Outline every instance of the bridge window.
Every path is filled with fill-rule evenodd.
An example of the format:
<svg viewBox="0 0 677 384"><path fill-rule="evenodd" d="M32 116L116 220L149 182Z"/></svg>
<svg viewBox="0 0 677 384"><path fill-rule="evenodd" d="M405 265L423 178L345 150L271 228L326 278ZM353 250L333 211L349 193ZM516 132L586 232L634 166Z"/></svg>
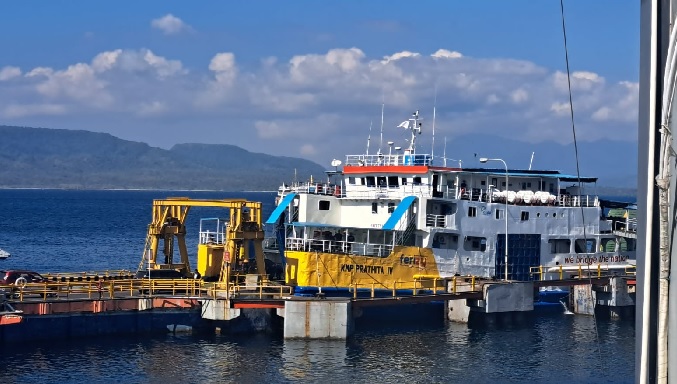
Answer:
<svg viewBox="0 0 677 384"><path fill-rule="evenodd" d="M433 248L450 249L457 249L458 245L458 236L447 233L435 233L433 240Z"/></svg>
<svg viewBox="0 0 677 384"><path fill-rule="evenodd" d="M636 251L636 239L628 238L622 238L621 236L619 243L619 251L625 251L632 252Z"/></svg>
<svg viewBox="0 0 677 384"><path fill-rule="evenodd" d="M401 180L401 185L407 185L407 179L406 177L402 177Z"/></svg>
<svg viewBox="0 0 677 384"><path fill-rule="evenodd" d="M600 239L600 251L603 252L614 252L616 248L616 242L614 238L604 238Z"/></svg>
<svg viewBox="0 0 677 384"><path fill-rule="evenodd" d="M591 253L595 252L596 248L596 243L595 239L577 239L575 242L575 253Z"/></svg>
<svg viewBox="0 0 677 384"><path fill-rule="evenodd" d="M570 247L571 241L568 239L551 239L548 241L550 248L550 253L554 254L565 253L570 253Z"/></svg>
<svg viewBox="0 0 677 384"><path fill-rule="evenodd" d="M399 186L398 182L399 178L396 176L388 176L388 186L391 187L397 187Z"/></svg>
<svg viewBox="0 0 677 384"><path fill-rule="evenodd" d="M503 210L497 209L495 211L495 217L496 219L500 219L504 217L503 214Z"/></svg>
<svg viewBox="0 0 677 384"><path fill-rule="evenodd" d="M381 176L377 177L377 183L379 187L385 187L386 185L386 177L384 176Z"/></svg>
<svg viewBox="0 0 677 384"><path fill-rule="evenodd" d="M477 211L476 207L468 207L468 217L476 217L477 213Z"/></svg>
<svg viewBox="0 0 677 384"><path fill-rule="evenodd" d="M388 204L388 213L393 213L395 209L395 204L391 202L389 203Z"/></svg>
<svg viewBox="0 0 677 384"><path fill-rule="evenodd" d="M320 200L319 203L319 210L329 210L330 208L330 201L324 200Z"/></svg>
<svg viewBox="0 0 677 384"><path fill-rule="evenodd" d="M420 185L421 183L421 177L419 176L415 176L417 177L413 177L413 184L416 185Z"/></svg>
<svg viewBox="0 0 677 384"><path fill-rule="evenodd" d="M354 185L355 183L355 177L351 176L352 177L348 177L348 184Z"/></svg>
<svg viewBox="0 0 677 384"><path fill-rule="evenodd" d="M528 221L529 219L529 212L527 211L522 211L521 214L521 221Z"/></svg>
<svg viewBox="0 0 677 384"><path fill-rule="evenodd" d="M467 236L464 240L464 250L469 251L479 251L483 252L486 251L486 238L482 237Z"/></svg>
<svg viewBox="0 0 677 384"><path fill-rule="evenodd" d="M374 214L378 213L378 204L377 202L373 202L372 205L372 213Z"/></svg>
<svg viewBox="0 0 677 384"><path fill-rule="evenodd" d="M365 185L370 187L374 187L376 185L375 182L375 177L371 176L367 176L369 177L365 177L366 184Z"/></svg>

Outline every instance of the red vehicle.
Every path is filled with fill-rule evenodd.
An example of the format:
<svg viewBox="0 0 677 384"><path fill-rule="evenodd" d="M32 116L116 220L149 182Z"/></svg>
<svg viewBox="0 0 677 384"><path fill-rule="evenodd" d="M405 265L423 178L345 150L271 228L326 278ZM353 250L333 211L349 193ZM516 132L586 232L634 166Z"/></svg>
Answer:
<svg viewBox="0 0 677 384"><path fill-rule="evenodd" d="M0 271L0 286L5 285L9 285L22 286L28 283L41 283L47 280L37 272L22 270L9 270L7 271Z"/></svg>
<svg viewBox="0 0 677 384"><path fill-rule="evenodd" d="M10 270L4 271L0 270L0 289L6 287L10 289L5 289L5 295L7 296L11 294L18 295L19 290L24 288L29 283L44 283L48 281L43 276L36 272L24 270ZM34 292L35 288L33 288L30 293L37 294L40 292ZM47 296L55 296L55 293L51 293Z"/></svg>

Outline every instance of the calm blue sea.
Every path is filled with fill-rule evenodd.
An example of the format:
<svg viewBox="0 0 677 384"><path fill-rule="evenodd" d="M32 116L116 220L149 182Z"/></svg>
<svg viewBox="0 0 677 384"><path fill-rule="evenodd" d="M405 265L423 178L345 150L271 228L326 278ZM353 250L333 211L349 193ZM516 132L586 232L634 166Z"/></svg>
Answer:
<svg viewBox="0 0 677 384"><path fill-rule="evenodd" d="M628 383L634 382L634 326L633 322L601 320L592 317L562 314L539 317L524 325L502 325L490 327L471 327L439 320L414 324L358 324L354 337L347 341L319 341L283 340L280 335L216 336L169 335L162 337L108 337L0 347L3 380L10 382L147 383L279 383L296 382L329 383ZM95 271L124 269L135 270L141 257L153 199L174 196L197 198L220 198L243 197L264 202L266 214L272 211L275 193L241 193L136 191L0 190L0 247L13 255L0 263L0 268L25 268L44 272ZM199 218L225 216L220 210L195 208L190 214L189 233L196 234ZM188 245L194 261L197 240L193 236Z"/></svg>

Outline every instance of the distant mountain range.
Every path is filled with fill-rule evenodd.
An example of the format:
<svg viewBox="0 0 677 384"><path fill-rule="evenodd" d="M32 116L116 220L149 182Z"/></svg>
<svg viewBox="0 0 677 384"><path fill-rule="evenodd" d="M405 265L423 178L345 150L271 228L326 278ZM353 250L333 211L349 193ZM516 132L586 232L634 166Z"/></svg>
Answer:
<svg viewBox="0 0 677 384"><path fill-rule="evenodd" d="M168 150L152 147L144 143L123 140L108 134L87 131L6 126L0 126L0 188L130 189L220 190L226 191L261 190L276 190L281 183L295 180L308 180L311 175L316 179L324 177L325 167L305 159L254 153L233 145L217 144L178 144ZM455 158L464 159L462 166L467 168L484 167L502 168L502 163L480 164L479 157L496 157L504 159L510 169L527 169L534 151L533 168L557 170L576 175L575 151L573 145L563 145L552 142L529 144L513 140L471 134L449 140L448 150ZM600 177L596 188L593 192L601 195L632 196L636 194L637 170L637 145L633 143L609 140L603 142L579 143L578 148L581 176ZM515 156L515 148L526 148L523 155ZM459 161L448 160L447 165L456 167Z"/></svg>
<svg viewBox="0 0 677 384"><path fill-rule="evenodd" d="M236 146L219 144L177 144L169 150L152 147L144 143L123 140L109 134L86 131L6 126L0 126L0 188L56 188L79 189L155 189L240 191L247 190L276 190L280 184L294 180L295 172L299 180L306 180L312 175L316 178L324 176L325 168L313 162L298 158L274 156L258 153L253 153Z"/></svg>

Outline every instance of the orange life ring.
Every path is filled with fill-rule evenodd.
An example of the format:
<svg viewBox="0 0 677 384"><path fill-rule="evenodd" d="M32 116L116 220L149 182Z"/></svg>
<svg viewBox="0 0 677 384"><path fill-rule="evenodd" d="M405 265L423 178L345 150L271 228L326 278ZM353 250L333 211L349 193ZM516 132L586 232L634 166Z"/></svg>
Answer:
<svg viewBox="0 0 677 384"><path fill-rule="evenodd" d="M334 192L335 196L340 197L341 195L341 186L337 186L339 185L335 186L335 188Z"/></svg>
<svg viewBox="0 0 677 384"><path fill-rule="evenodd" d="M322 193L323 189L321 184L317 184L316 187L316 193Z"/></svg>

